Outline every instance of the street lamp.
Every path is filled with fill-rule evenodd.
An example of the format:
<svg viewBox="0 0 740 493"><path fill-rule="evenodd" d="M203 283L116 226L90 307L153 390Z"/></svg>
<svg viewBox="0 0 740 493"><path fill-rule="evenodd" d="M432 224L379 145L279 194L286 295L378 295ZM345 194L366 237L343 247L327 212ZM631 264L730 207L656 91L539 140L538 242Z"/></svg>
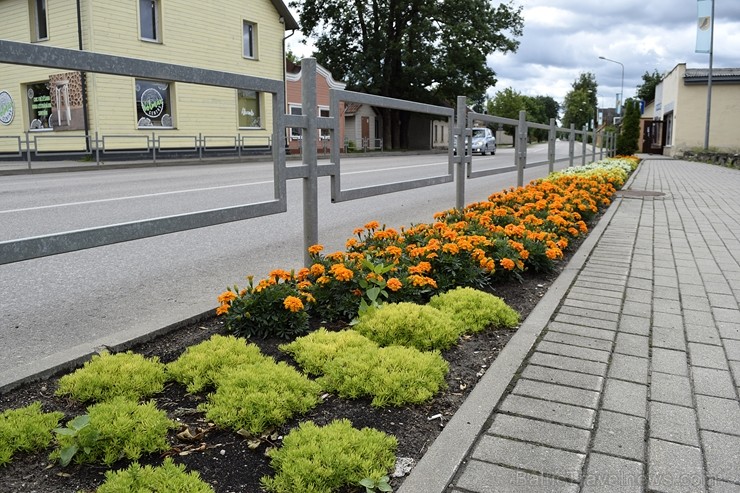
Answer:
<svg viewBox="0 0 740 493"><path fill-rule="evenodd" d="M597 58L607 61L615 63L621 65L621 83L620 102L618 110L618 114L621 116L622 115L621 108L623 105L624 95L623 90L624 92L624 66L621 62L603 57L602 55Z"/></svg>

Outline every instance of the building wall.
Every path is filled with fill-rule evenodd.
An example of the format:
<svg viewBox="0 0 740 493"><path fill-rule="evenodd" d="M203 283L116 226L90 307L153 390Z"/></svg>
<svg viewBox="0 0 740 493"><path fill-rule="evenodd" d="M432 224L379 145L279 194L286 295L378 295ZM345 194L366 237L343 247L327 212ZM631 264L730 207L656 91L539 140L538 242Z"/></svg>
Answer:
<svg viewBox="0 0 740 493"><path fill-rule="evenodd" d="M356 149L362 149L362 117L367 117L369 124L369 149L381 149L380 143L377 139L381 138L382 132L380 136L376 132L376 122L382 122L371 106L364 104L352 115L345 117L345 136L346 140L354 143Z"/></svg>
<svg viewBox="0 0 740 493"><path fill-rule="evenodd" d="M215 5L179 0L161 0L161 43L140 40L138 2L134 0L81 0L84 50L257 76L277 80L283 80L283 39L285 26L279 20L279 15L270 0L255 0L248 2L225 0ZM272 134L272 95L260 94L261 128L240 129L238 125L237 90L178 83L172 84L171 106L174 128L139 128L137 121L136 82L133 78L87 73L89 132L107 135L151 135L152 130L164 136L163 145L190 147L192 141L184 136L209 135L248 136L262 139L262 146ZM13 97L17 114L11 125L0 127L0 135L22 135L29 127L28 103L24 93L29 83L47 80L60 71L42 68L0 64L0 91L5 90ZM48 0L49 39L39 44L78 49L76 0ZM0 38L30 42L29 2L25 0L5 0L0 3ZM257 24L256 59L244 58L242 54L242 24L244 20ZM120 147L141 146L144 139L140 137L135 139L111 139L107 146ZM82 132L65 132L65 135L82 135Z"/></svg>

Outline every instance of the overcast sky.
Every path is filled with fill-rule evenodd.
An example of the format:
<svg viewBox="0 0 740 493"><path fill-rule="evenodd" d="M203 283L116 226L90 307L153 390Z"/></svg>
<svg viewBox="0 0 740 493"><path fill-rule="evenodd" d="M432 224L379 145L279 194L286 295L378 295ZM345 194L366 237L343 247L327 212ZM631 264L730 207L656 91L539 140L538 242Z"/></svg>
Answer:
<svg viewBox="0 0 740 493"><path fill-rule="evenodd" d="M642 74L656 69L662 73L669 71L677 64L685 62L689 68L709 68L709 55L695 53L697 10L697 0L514 0L514 4L523 6L524 30L517 53L504 55L494 54L488 57L488 64L496 72L498 80L496 86L488 90L489 97L508 87L526 95L546 95L561 101L581 72L592 72L598 83L599 107L613 107L622 82L620 64L598 59L602 56L624 64L624 90L626 97L634 96L636 86L642 83ZM740 68L740 0L715 0L714 68ZM288 48L300 56L310 56L310 49L296 43L297 34L288 41Z"/></svg>

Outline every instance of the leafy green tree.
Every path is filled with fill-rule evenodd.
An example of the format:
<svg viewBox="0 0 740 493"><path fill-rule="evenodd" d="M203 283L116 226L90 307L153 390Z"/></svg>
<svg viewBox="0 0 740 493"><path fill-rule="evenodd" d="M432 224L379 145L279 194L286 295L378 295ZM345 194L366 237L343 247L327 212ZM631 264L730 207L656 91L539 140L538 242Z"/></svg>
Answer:
<svg viewBox="0 0 740 493"><path fill-rule="evenodd" d="M594 74L589 73L581 73L578 79L576 79L572 85L572 90L567 93L564 99L564 109L563 126L568 127L572 122L577 130L585 125L589 124L591 120L595 118L595 113L597 105L597 90L598 86Z"/></svg>
<svg viewBox="0 0 740 493"><path fill-rule="evenodd" d="M624 118L622 122L621 132L617 137L616 153L620 155L631 155L638 151L639 132L640 134L639 125L640 118L639 109L639 105L636 100L631 98L626 101Z"/></svg>
<svg viewBox="0 0 740 493"><path fill-rule="evenodd" d="M662 76L655 68L652 74L647 71L642 75L643 83L637 87L636 96L638 100L644 100L646 103L655 100L655 93L657 85L661 82Z"/></svg>
<svg viewBox="0 0 740 493"><path fill-rule="evenodd" d="M497 92L493 99L489 100L487 108L489 114L501 117L515 119L519 119L519 111L527 109L525 98L522 94L511 88L507 88ZM514 135L514 127L508 125L504 127L506 134L510 135Z"/></svg>
<svg viewBox="0 0 740 493"><path fill-rule="evenodd" d="M515 38L521 36L523 27L522 8L511 1L495 5L487 0L449 0L442 2L434 0L358 0L350 2L343 0L294 0L289 4L298 10L302 33L316 43L316 60L331 71L335 78L346 81L348 89L391 97L434 103L453 102L457 96L477 97L496 82L495 72L485 64L487 56L494 52L504 53L517 50L519 43ZM386 109L383 113L384 142L395 148L405 145L404 116Z"/></svg>

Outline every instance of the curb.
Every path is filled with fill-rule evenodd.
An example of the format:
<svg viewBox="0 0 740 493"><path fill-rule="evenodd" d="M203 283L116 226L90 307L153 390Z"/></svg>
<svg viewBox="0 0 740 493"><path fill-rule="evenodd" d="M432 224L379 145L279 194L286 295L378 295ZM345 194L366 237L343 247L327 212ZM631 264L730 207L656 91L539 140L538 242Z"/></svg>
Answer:
<svg viewBox="0 0 740 493"><path fill-rule="evenodd" d="M445 491L488 423L494 410L548 323L616 213L624 199L616 198L586 239L575 253L565 268L488 369L458 410L403 483L397 493L441 493ZM632 174L621 189L628 189L641 169L641 164Z"/></svg>

